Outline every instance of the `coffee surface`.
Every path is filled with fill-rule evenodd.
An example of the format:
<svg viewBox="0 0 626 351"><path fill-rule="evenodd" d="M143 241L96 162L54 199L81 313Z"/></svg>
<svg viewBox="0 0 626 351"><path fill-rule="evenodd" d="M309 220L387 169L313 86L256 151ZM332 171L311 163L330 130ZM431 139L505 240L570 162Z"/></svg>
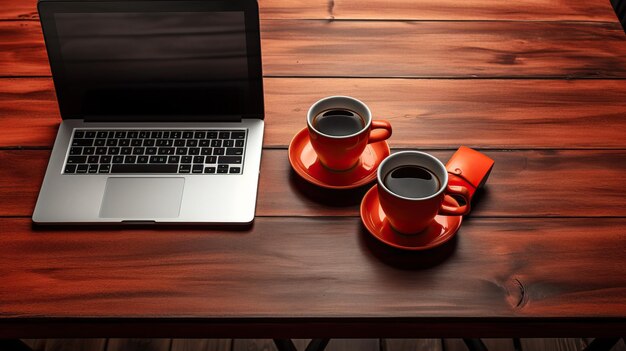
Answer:
<svg viewBox="0 0 626 351"><path fill-rule="evenodd" d="M361 116L354 112L349 110L339 109L334 109L325 111L317 115L313 120L313 125L315 129L324 134L332 136L345 136L357 133L365 127L365 124Z"/></svg>
<svg viewBox="0 0 626 351"><path fill-rule="evenodd" d="M423 167L411 165L396 167L386 174L383 180L384 185L392 192L398 195L411 198L421 198L430 196L436 193L440 188L440 182L436 175L429 170Z"/></svg>

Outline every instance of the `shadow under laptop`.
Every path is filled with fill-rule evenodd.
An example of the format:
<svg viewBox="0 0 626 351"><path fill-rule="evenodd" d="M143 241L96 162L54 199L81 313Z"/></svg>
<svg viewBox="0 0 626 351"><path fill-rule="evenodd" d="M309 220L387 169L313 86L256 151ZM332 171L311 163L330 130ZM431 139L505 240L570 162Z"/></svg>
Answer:
<svg viewBox="0 0 626 351"><path fill-rule="evenodd" d="M142 230L159 231L173 231L198 232L202 231L221 232L251 232L254 228L254 222L245 224L230 224L226 225L220 224L175 224L149 223L144 221L140 222L126 221L127 222L113 223L83 224L79 223L73 224L65 224L55 225L31 223L31 227L34 232L111 232L112 229L144 231Z"/></svg>

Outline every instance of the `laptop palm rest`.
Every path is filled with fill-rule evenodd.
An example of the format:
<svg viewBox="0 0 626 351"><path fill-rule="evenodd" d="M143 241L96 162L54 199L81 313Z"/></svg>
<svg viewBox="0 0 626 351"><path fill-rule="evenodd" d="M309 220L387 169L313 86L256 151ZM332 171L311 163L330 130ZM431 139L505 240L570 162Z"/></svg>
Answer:
<svg viewBox="0 0 626 351"><path fill-rule="evenodd" d="M184 185L184 178L153 178L109 177L107 181L100 211L100 218L120 218L123 220L147 220L159 218L175 218L179 216L180 209Z"/></svg>

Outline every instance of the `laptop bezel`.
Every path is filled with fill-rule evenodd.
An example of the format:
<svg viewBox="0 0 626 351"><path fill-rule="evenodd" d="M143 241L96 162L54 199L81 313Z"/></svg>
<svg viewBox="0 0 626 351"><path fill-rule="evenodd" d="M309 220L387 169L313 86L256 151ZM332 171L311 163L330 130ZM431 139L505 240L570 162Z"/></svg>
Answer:
<svg viewBox="0 0 626 351"><path fill-rule="evenodd" d="M244 118L264 119L264 101L260 38L260 28L258 4L255 0L228 0L176 1L166 0L152 1L132 0L128 1L92 0L38 0L38 9L59 106L62 119L83 119L87 121L126 122L181 122L185 121L206 122L223 122L238 121ZM245 114L207 117L201 116L187 116L183 118L177 115L134 116L130 115L108 116L104 119L98 119L103 116L87 116L79 113L73 114L68 111L77 109L70 109L64 96L65 89L65 79L59 42L57 36L54 14L75 12L84 13L139 12L167 12L220 11L243 10L245 18L249 78L251 90L246 104L250 104L250 110L255 112Z"/></svg>

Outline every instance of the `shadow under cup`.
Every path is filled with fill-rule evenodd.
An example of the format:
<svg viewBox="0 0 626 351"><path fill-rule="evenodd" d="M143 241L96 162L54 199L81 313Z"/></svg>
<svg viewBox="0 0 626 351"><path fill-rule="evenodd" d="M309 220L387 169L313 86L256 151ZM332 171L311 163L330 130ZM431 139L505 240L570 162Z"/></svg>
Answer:
<svg viewBox="0 0 626 351"><path fill-rule="evenodd" d="M307 114L307 125L311 144L318 156L319 161L327 168L336 171L345 171L353 168L357 163L367 144L388 139L391 135L391 125L386 121L373 121L370 110L362 101L346 96L331 96L320 100L313 104Z"/></svg>
<svg viewBox="0 0 626 351"><path fill-rule="evenodd" d="M397 231L404 234L418 234L428 226L438 214L451 215L462 215L469 212L469 194L467 188L448 185L448 173L443 163L433 156L429 154L417 151L403 151L391 155L384 160L379 167L377 175L378 191L381 206L392 227ZM405 167L412 167L426 170L437 178L438 186L431 194L425 194L420 197L410 197L391 190L389 185L391 181L387 176L393 171ZM444 198L447 193L463 197L466 201L466 205L454 207L444 204Z"/></svg>

